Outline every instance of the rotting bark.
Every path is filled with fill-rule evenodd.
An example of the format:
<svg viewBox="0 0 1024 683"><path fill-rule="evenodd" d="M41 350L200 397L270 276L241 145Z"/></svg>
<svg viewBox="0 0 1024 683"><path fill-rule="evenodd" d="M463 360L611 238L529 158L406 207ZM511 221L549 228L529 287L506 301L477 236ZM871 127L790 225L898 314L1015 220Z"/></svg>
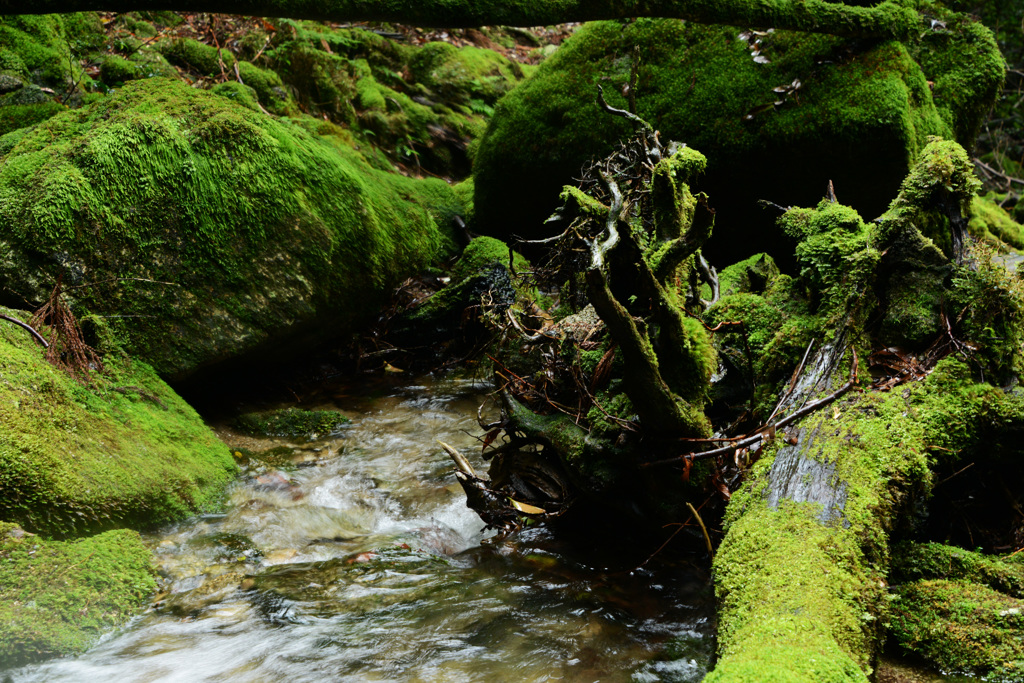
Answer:
<svg viewBox="0 0 1024 683"><path fill-rule="evenodd" d="M454 28L489 25L540 26L570 22L641 17L679 18L702 23L732 24L764 29L772 28L836 34L860 38L900 38L928 27L923 18L908 4L891 0L874 6L862 7L821 0L773 0L769 2L684 0L650 0L640 3L623 0L588 1L534 0L527 2L481 2L474 0L439 0L404 3L373 0L39 0L28 4L19 0L0 0L0 14L35 14L89 11L145 11L165 10L220 13L337 21L377 21Z"/></svg>

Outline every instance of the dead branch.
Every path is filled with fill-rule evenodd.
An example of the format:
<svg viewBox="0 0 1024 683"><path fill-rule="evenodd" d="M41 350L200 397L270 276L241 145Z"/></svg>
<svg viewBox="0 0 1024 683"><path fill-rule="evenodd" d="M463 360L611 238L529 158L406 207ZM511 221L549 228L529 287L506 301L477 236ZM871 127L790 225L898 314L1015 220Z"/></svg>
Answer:
<svg viewBox="0 0 1024 683"><path fill-rule="evenodd" d="M849 381L833 393L805 405L784 418L773 424L766 424L759 428L755 433L727 446L703 452L690 452L669 458L640 464L641 468L677 463L684 459L697 460L703 460L727 454L739 449L748 448L758 444L773 434L778 430L830 404L845 394L856 385L858 372L857 350L853 349L853 365Z"/></svg>
<svg viewBox="0 0 1024 683"><path fill-rule="evenodd" d="M28 331L43 348L49 348L49 344L38 331L28 324L10 316L0 314L0 319L6 320L19 326Z"/></svg>

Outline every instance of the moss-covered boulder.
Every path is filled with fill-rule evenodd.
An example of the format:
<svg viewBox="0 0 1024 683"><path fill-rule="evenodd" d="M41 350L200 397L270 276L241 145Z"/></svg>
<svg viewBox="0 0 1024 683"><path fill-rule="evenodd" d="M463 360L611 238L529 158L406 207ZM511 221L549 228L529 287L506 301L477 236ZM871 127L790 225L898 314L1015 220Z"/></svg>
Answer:
<svg viewBox="0 0 1024 683"><path fill-rule="evenodd" d="M74 541L60 542L25 533L14 524L0 522L0 670L51 657L78 653L93 645L103 632L123 623L142 605L156 586L150 562L150 553L135 531L116 530Z"/></svg>
<svg viewBox="0 0 1024 683"><path fill-rule="evenodd" d="M1018 681L1024 678L1024 599L1012 597L983 585L967 581L941 579L916 581L896 589L890 626L892 637L901 648L925 658L946 673L978 675L992 681Z"/></svg>
<svg viewBox="0 0 1024 683"><path fill-rule="evenodd" d="M304 410L296 408L246 413L235 419L234 426L238 431L251 436L269 436L312 439L318 436L325 436L339 431L351 421L337 411L325 410Z"/></svg>
<svg viewBox="0 0 1024 683"><path fill-rule="evenodd" d="M182 377L203 366L297 340L307 345L354 328L373 314L399 280L452 249L446 228L460 204L447 184L437 179L415 180L373 169L341 136L343 131L322 122L315 129L338 135L320 136L289 120L276 120L227 99L164 78L129 82L115 94L80 109L68 111L21 135L0 162L0 288L25 300L41 302L57 278L62 276L79 309L103 315L126 339L127 348L167 377Z"/></svg>
<svg viewBox="0 0 1024 683"><path fill-rule="evenodd" d="M735 258L766 249L778 255L779 231L773 226L775 215L756 205L761 198L783 205L814 205L832 179L839 198L869 218L882 213L930 134L969 142L1002 83L1004 64L990 33L984 27L962 19L950 19L945 29L928 32L915 43L854 41L831 36L778 31L761 34L726 26L704 26L673 20L643 20L586 24L528 79L500 102L479 147L475 163L476 229L498 236L539 234L542 221L555 209L559 190L589 158L605 156L630 126L623 118L607 115L594 102L599 83L612 107L628 107L620 90L629 83L635 47L640 57L634 94L638 113L660 130L662 139L678 140L703 151L710 161L701 188L709 193L717 210L716 231L705 250L713 257L726 253Z"/></svg>
<svg viewBox="0 0 1024 683"><path fill-rule="evenodd" d="M0 136L19 128L40 122L72 106L79 106L92 79L73 55L96 49L103 41L103 29L97 14L89 12L64 15L29 15L0 17Z"/></svg>
<svg viewBox="0 0 1024 683"><path fill-rule="evenodd" d="M104 373L93 372L89 383L81 383L44 360L44 351L26 331L8 321L0 320L0 519L18 523L28 531L60 536L77 535L120 526L139 527L176 520L217 505L222 488L237 470L229 451L202 422L198 415L162 381L150 367L112 351L107 354ZM5 314L24 320L27 314L0 308Z"/></svg>

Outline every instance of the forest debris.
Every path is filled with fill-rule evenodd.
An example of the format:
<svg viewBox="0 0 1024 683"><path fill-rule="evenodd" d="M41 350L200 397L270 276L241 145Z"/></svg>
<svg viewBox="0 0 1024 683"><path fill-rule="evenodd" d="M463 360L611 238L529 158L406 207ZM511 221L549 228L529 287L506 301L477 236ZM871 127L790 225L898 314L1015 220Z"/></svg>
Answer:
<svg viewBox="0 0 1024 683"><path fill-rule="evenodd" d="M76 379L87 379L93 371L103 372L103 364L98 354L84 340L77 320L63 299L62 278L58 277L57 281L46 303L33 314L29 322L31 327L49 326L51 331L51 340L46 349L46 361L63 370Z"/></svg>
<svg viewBox="0 0 1024 683"><path fill-rule="evenodd" d="M37 342L45 348L49 348L49 344L35 328L24 322L16 318L2 314L0 314L0 319L2 319L13 323L21 327L29 332Z"/></svg>
<svg viewBox="0 0 1024 683"><path fill-rule="evenodd" d="M778 429L786 426L830 404L853 388L857 382L858 364L856 350L852 348L853 354L853 364L849 381L834 392L817 400L809 402L789 415L772 424L766 424L762 426L752 434L735 443L709 451L684 453L670 458L642 463L639 467L646 468L661 465L678 463L682 460L703 460L731 453L737 449L749 448L770 439Z"/></svg>

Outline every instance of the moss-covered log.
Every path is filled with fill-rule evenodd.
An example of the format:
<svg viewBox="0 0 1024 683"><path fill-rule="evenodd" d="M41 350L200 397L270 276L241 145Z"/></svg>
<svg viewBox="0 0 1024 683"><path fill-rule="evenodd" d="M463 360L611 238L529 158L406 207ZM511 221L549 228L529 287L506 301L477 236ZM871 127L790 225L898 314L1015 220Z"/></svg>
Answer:
<svg viewBox="0 0 1024 683"><path fill-rule="evenodd" d="M765 28L771 27L863 37L902 37L919 30L925 25L911 3L889 0L876 6L860 7L822 0L772 0L768 2L737 0L710 2L703 0L649 0L642 2L627 0L603 0L597 3L586 0L548 0L479 2L475 0L444 0L407 2L371 0L166 0L39 0L28 5L18 0L0 0L0 14L26 14L62 13L99 10L110 11L166 10L215 12L261 16L281 16L329 21L380 21L453 28L489 25L541 26L568 22L637 17L670 17L705 23L718 23Z"/></svg>
<svg viewBox="0 0 1024 683"><path fill-rule="evenodd" d="M720 663L707 680L713 683L764 680L763 671L786 672L778 681L868 681L888 610L889 536L911 501L924 499L931 485L929 466L937 439L953 451L975 448L992 437L991 425L1011 425L1022 408L1021 399L985 384L975 384L965 363L951 358L944 360L926 380L894 393L863 393L806 420L784 441L780 440L757 465L746 487L731 500L725 539L715 559L716 591L721 602Z"/></svg>

